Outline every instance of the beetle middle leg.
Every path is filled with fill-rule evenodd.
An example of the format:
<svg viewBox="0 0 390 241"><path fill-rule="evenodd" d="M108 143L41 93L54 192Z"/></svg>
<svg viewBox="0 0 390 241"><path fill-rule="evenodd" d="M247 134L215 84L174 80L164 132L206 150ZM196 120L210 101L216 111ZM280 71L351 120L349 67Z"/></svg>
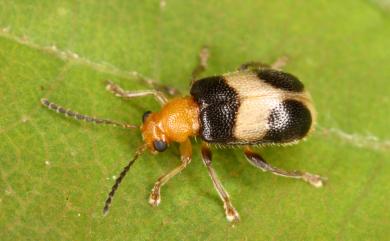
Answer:
<svg viewBox="0 0 390 241"><path fill-rule="evenodd" d="M208 47L205 46L200 50L199 55L199 60L198 64L192 72L190 85L192 85L202 73L206 70L209 57L209 51Z"/></svg>
<svg viewBox="0 0 390 241"><path fill-rule="evenodd" d="M250 147L246 147L244 151L246 157L249 162L254 166L264 171L267 171L272 173L276 175L290 178L301 179L306 182L317 188L322 187L326 179L318 175L309 173L308 172L294 171L288 171L274 167L272 166L268 163L258 154L253 152Z"/></svg>
<svg viewBox="0 0 390 241"><path fill-rule="evenodd" d="M191 161L192 157L192 148L191 143L189 139L186 140L186 141L180 144L181 161L182 163L174 169L168 173L164 175L159 178L158 179L154 185L154 186L150 195L149 202L152 206L158 206L161 200L161 198L160 191L162 186L168 182L171 178L175 176L188 166L188 165Z"/></svg>
<svg viewBox="0 0 390 241"><path fill-rule="evenodd" d="M202 153L202 159L209 172L209 176L211 177L214 187L215 188L224 204L225 213L227 218L229 222L235 222L239 221L239 215L238 213L232 204L229 195L223 186L211 164L212 158L212 154L208 144L203 142L202 145L201 149Z"/></svg>
<svg viewBox="0 0 390 241"><path fill-rule="evenodd" d="M127 99L145 96L149 95L153 95L160 104L165 105L168 101L168 100L164 93L160 91L156 90L149 90L129 91L123 90L120 86L110 81L107 81L106 89L110 92L114 94L119 97Z"/></svg>

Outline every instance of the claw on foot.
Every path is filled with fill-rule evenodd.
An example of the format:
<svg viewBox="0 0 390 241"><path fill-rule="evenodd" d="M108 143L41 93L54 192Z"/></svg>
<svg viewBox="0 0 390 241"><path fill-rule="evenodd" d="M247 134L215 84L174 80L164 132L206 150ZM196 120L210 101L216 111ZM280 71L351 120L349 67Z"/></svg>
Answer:
<svg viewBox="0 0 390 241"><path fill-rule="evenodd" d="M157 191L154 187L151 194L150 193L149 204L152 205L154 207L158 206L160 203L161 201L159 188Z"/></svg>
<svg viewBox="0 0 390 241"><path fill-rule="evenodd" d="M234 207L229 205L230 206L225 207L225 211L227 220L232 223L236 223L239 222L240 218L238 213Z"/></svg>
<svg viewBox="0 0 390 241"><path fill-rule="evenodd" d="M113 91L114 87L114 85L110 80L106 80L105 82L106 86L106 90L111 91Z"/></svg>
<svg viewBox="0 0 390 241"><path fill-rule="evenodd" d="M318 175L313 174L309 173L304 173L302 179L306 182L317 188L318 188L322 187L327 179Z"/></svg>
<svg viewBox="0 0 390 241"><path fill-rule="evenodd" d="M121 97L120 92L124 92L123 91L120 87L116 85L112 82L109 80L107 80L106 83L106 90L110 92L119 97Z"/></svg>

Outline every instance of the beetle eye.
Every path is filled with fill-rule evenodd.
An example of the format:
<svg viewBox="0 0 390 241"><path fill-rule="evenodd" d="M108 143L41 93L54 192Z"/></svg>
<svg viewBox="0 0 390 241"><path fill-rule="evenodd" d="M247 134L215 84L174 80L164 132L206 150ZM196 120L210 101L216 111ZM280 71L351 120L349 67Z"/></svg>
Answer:
<svg viewBox="0 0 390 241"><path fill-rule="evenodd" d="M166 150L167 148L167 143L163 141L159 140L155 140L153 143L155 150L159 151L157 152L162 152Z"/></svg>
<svg viewBox="0 0 390 241"><path fill-rule="evenodd" d="M143 114L142 118L143 124L147 118L152 112L151 111L147 111Z"/></svg>

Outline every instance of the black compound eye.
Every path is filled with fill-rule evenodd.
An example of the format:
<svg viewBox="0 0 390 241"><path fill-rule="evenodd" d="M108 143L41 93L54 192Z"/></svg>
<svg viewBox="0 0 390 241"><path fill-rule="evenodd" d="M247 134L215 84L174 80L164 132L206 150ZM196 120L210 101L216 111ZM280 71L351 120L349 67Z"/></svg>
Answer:
<svg viewBox="0 0 390 241"><path fill-rule="evenodd" d="M152 112L151 111L147 111L143 114L142 118L143 124L147 118Z"/></svg>
<svg viewBox="0 0 390 241"><path fill-rule="evenodd" d="M163 141L159 140L155 140L153 143L155 150L159 151L157 152L162 152L166 150L167 148L167 143Z"/></svg>

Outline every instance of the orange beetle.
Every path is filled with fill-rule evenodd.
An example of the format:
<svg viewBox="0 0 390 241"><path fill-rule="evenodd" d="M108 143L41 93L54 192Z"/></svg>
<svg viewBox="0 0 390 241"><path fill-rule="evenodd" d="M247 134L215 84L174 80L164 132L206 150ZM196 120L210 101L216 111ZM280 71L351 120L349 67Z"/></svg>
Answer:
<svg viewBox="0 0 390 241"><path fill-rule="evenodd" d="M163 105L159 112L145 112L142 118L143 122L140 127L144 143L137 150L134 157L123 170L117 179L105 203L104 214L108 212L113 197L119 185L136 159L146 150L156 153L166 150L170 143L175 142L180 143L181 164L167 174L160 177L154 185L150 196L149 203L154 206L159 205L161 198L160 189L166 182L185 168L191 162L192 152L190 138L198 136L202 139L202 158L214 185L224 205L225 213L228 221L239 221L239 215L233 205L227 192L218 178L212 166L212 159L210 144L227 145L239 145L243 146L245 156L250 163L260 169L281 176L304 180L316 187L321 187L325 179L317 175L298 171L287 171L271 166L260 155L252 152L251 145L293 144L304 138L313 130L316 114L309 94L305 89L302 83L294 76L279 70L285 63L285 59L281 58L270 66L256 62L251 62L244 64L235 72L201 79L196 79L206 67L209 54L207 48L203 48L200 53L200 61L192 74L192 84L189 96L179 97L168 100L166 95L177 91L171 88L161 86L157 89L144 91L126 91L110 81L107 86L107 90L120 97L127 99L149 95L153 95ZM104 124L120 126L124 128L138 128L134 125L126 124L115 121L87 116L64 108L45 99L41 99L41 103L48 108L73 118L99 124Z"/></svg>

